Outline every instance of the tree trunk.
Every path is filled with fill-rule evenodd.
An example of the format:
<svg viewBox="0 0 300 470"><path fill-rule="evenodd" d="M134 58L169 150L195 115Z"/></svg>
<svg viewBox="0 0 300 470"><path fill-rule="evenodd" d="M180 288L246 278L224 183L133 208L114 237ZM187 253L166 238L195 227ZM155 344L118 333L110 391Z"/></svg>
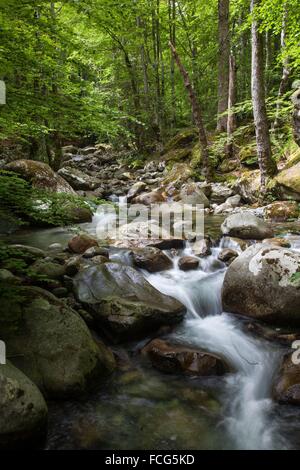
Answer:
<svg viewBox="0 0 300 470"><path fill-rule="evenodd" d="M236 120L235 115L233 109L236 103L236 63L235 58L233 54L230 55L229 79L228 105L227 128L227 138L228 136L227 145L227 153L229 158L234 156L234 149L233 134L236 128Z"/></svg>
<svg viewBox="0 0 300 470"><path fill-rule="evenodd" d="M218 24L219 49L218 68L218 113L217 130L221 132L226 132L227 124L227 115L220 116L227 111L228 101L229 66L230 47L229 26L229 0L218 0L218 15L219 19Z"/></svg>
<svg viewBox="0 0 300 470"><path fill-rule="evenodd" d="M175 128L176 124L176 108L175 85L175 62L173 54L171 53L170 73L171 95L171 127ZM175 22L176 18L176 0L169 0L168 7L169 5L169 38L171 43L176 47L176 26Z"/></svg>
<svg viewBox="0 0 300 470"><path fill-rule="evenodd" d="M202 167L203 173L207 180L211 180L211 169L209 159L209 150L208 141L205 128L203 123L202 112L189 76L183 65L177 52L173 44L169 41L169 45L173 55L175 61L182 76L184 81L184 85L187 91L191 105L192 109L193 117L198 130L200 147L201 151L202 161Z"/></svg>
<svg viewBox="0 0 300 470"><path fill-rule="evenodd" d="M279 87L278 94L278 98L276 106L276 115L274 124L274 128L279 127L280 123L280 119L281 101L283 97L287 90L288 86L289 77L290 73L289 62L287 57L284 57L283 61L283 65L281 81ZM285 3L283 16L282 20L281 41L281 52L284 52L286 45L286 26L288 14L287 3Z"/></svg>
<svg viewBox="0 0 300 470"><path fill-rule="evenodd" d="M257 152L261 176L261 186L262 194L266 192L267 179L275 174L277 169L276 165L271 156L271 146L265 99L264 70L263 43L263 38L259 30L259 25L258 21L254 16L252 20L252 27L251 31L252 37L252 62L251 85L253 109L254 120L256 132L256 136ZM251 0L251 12L255 15L255 8L260 2L260 0Z"/></svg>

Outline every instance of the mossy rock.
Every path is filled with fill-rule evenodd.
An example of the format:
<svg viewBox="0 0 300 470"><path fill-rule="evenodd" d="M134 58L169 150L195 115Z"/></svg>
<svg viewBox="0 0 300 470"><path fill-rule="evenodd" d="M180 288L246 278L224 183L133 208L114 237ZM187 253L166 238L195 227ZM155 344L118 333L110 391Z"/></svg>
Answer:
<svg viewBox="0 0 300 470"><path fill-rule="evenodd" d="M29 377L47 397L57 399L81 396L95 380L101 378L114 368L114 360L111 351L102 344L100 349L93 339L89 330L80 316L63 302L45 290L35 287L20 287L20 299L13 303L7 298L5 303L1 297L0 302L0 338L5 341L8 353L14 365ZM7 318L7 308L9 308L11 323Z"/></svg>
<svg viewBox="0 0 300 470"><path fill-rule="evenodd" d="M229 173L235 170L236 170L239 165L239 163L235 160L227 159L223 160L223 161L219 167L219 170L223 173Z"/></svg>
<svg viewBox="0 0 300 470"><path fill-rule="evenodd" d="M174 136L165 146L165 152L167 153L171 150L182 148L190 147L193 142L196 141L198 134L196 129L194 128L189 128L183 130Z"/></svg>
<svg viewBox="0 0 300 470"><path fill-rule="evenodd" d="M297 149L293 152L292 153L289 157L287 163L284 168L284 170L286 170L292 167L300 162L300 149L298 146Z"/></svg>
<svg viewBox="0 0 300 470"><path fill-rule="evenodd" d="M186 148L176 148L168 151L163 157L167 162L177 162L184 161L188 159L190 159L192 151L192 147L188 147Z"/></svg>
<svg viewBox="0 0 300 470"><path fill-rule="evenodd" d="M276 179L279 184L281 188L282 197L285 199L295 199L296 201L300 201L300 162L291 167L280 172Z"/></svg>
<svg viewBox="0 0 300 470"><path fill-rule="evenodd" d="M242 164L247 167L254 168L258 168L258 160L257 156L256 147L255 145L248 145L240 148L239 153L239 159Z"/></svg>

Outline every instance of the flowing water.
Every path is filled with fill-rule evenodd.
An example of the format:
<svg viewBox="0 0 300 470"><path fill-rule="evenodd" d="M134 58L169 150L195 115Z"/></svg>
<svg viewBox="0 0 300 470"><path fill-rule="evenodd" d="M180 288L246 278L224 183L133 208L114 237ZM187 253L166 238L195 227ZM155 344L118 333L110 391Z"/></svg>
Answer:
<svg viewBox="0 0 300 470"><path fill-rule="evenodd" d="M278 351L262 341L256 340L243 332L238 320L227 314L222 313L221 298L221 292L225 269L217 260L217 256L223 245L218 248L214 248L211 256L202 261L199 270L187 272L180 271L177 266L177 259L174 260L174 269L166 273L147 275L149 282L159 290L180 300L188 308L188 319L184 324L174 335L180 342L201 348L221 355L229 362L235 371L226 378L223 396L224 418L223 424L237 448L246 449L270 449L278 447L278 434L275 422L271 423L271 417L273 405L270 395L270 388L279 358ZM187 255L191 254L188 247L183 254ZM284 440L279 446L285 446Z"/></svg>
<svg viewBox="0 0 300 470"><path fill-rule="evenodd" d="M56 403L50 404L50 422L47 449L89 448L112 449L275 449L300 448L300 412L298 408L276 405L271 398L271 384L282 354L279 346L252 336L245 331L243 320L236 316L222 312L221 291L226 268L218 259L218 254L225 245L223 240L220 245L212 250L211 256L201 260L198 270L185 272L178 269L179 256L192 254L189 246L177 254L167 252L174 262L171 270L155 274L143 273L149 282L160 291L176 298L186 306L188 313L185 321L168 335L181 344L197 347L221 355L230 365L233 371L223 377L211 378L188 378L164 375L155 371L140 357L139 350L146 342L126 345L121 352L125 357L123 370L111 378L89 397L81 402ZM16 241L40 246L59 241L63 242L72 236L72 232L55 229L49 231L21 234ZM112 252L112 258L129 262L126 251ZM289 234L293 249L300 250L300 237ZM96 217L93 223L84 226L88 232L93 233L100 217ZM214 233L220 225L220 219L215 218L210 226L210 233Z"/></svg>

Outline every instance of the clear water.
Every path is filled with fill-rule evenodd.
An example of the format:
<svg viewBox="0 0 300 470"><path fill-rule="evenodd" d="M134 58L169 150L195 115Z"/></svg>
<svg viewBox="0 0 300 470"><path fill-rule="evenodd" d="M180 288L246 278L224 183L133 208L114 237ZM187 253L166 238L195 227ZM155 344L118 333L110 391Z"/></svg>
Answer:
<svg viewBox="0 0 300 470"><path fill-rule="evenodd" d="M184 272L178 269L178 256L167 253L173 259L173 269L157 274L143 273L150 283L159 290L178 299L187 307L188 313L186 320L168 335L184 345L196 346L223 356L232 366L233 372L223 377L213 378L188 378L164 375L154 370L141 356L139 351L146 341L128 345L121 351L116 351L121 358L121 369L100 386L94 393L80 401L50 404L49 436L46 448L51 449L277 449L300 448L300 408L276 405L271 398L271 385L281 354L279 346L246 334L241 318L222 312L221 291L226 267L216 259L224 245L223 241L218 248L214 248L211 256L201 260L199 270ZM53 229L40 231L19 233L13 242L26 243L44 248L55 242L65 243L73 234L73 229ZM220 218L208 218L209 232L216 238L219 234ZM295 228L287 227L292 231L287 236L291 240L293 249L300 250L300 236L295 234ZM95 218L92 224L85 224L84 229L93 234L99 221ZM129 262L124 251L111 256L121 258L124 263ZM180 256L192 254L188 245ZM284 232L284 226L280 226L278 232Z"/></svg>

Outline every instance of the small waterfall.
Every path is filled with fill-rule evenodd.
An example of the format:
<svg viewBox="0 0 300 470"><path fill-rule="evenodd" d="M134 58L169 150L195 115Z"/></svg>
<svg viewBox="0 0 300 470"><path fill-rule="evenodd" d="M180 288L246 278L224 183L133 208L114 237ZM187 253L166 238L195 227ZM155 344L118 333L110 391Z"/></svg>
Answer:
<svg viewBox="0 0 300 470"><path fill-rule="evenodd" d="M222 312L221 291L226 269L225 265L217 260L218 254L225 245L223 240L218 248L213 248L210 256L200 260L200 265L198 270L186 272L180 271L178 267L179 256L174 256L174 267L170 271L153 274L145 273L150 283L160 291L176 298L184 304L188 311L188 316L185 322L174 334L177 340L185 344L201 348L220 355L226 359L235 371L225 377L223 400L224 421L220 424L224 426L231 439L234 448L245 449L269 449L286 446L280 439L276 423L270 417L274 405L271 399L270 390L272 380L278 361L278 353L269 343L252 338L243 332L240 321L233 316ZM182 255L192 255L191 247L187 246ZM227 240L226 247L234 248Z"/></svg>

